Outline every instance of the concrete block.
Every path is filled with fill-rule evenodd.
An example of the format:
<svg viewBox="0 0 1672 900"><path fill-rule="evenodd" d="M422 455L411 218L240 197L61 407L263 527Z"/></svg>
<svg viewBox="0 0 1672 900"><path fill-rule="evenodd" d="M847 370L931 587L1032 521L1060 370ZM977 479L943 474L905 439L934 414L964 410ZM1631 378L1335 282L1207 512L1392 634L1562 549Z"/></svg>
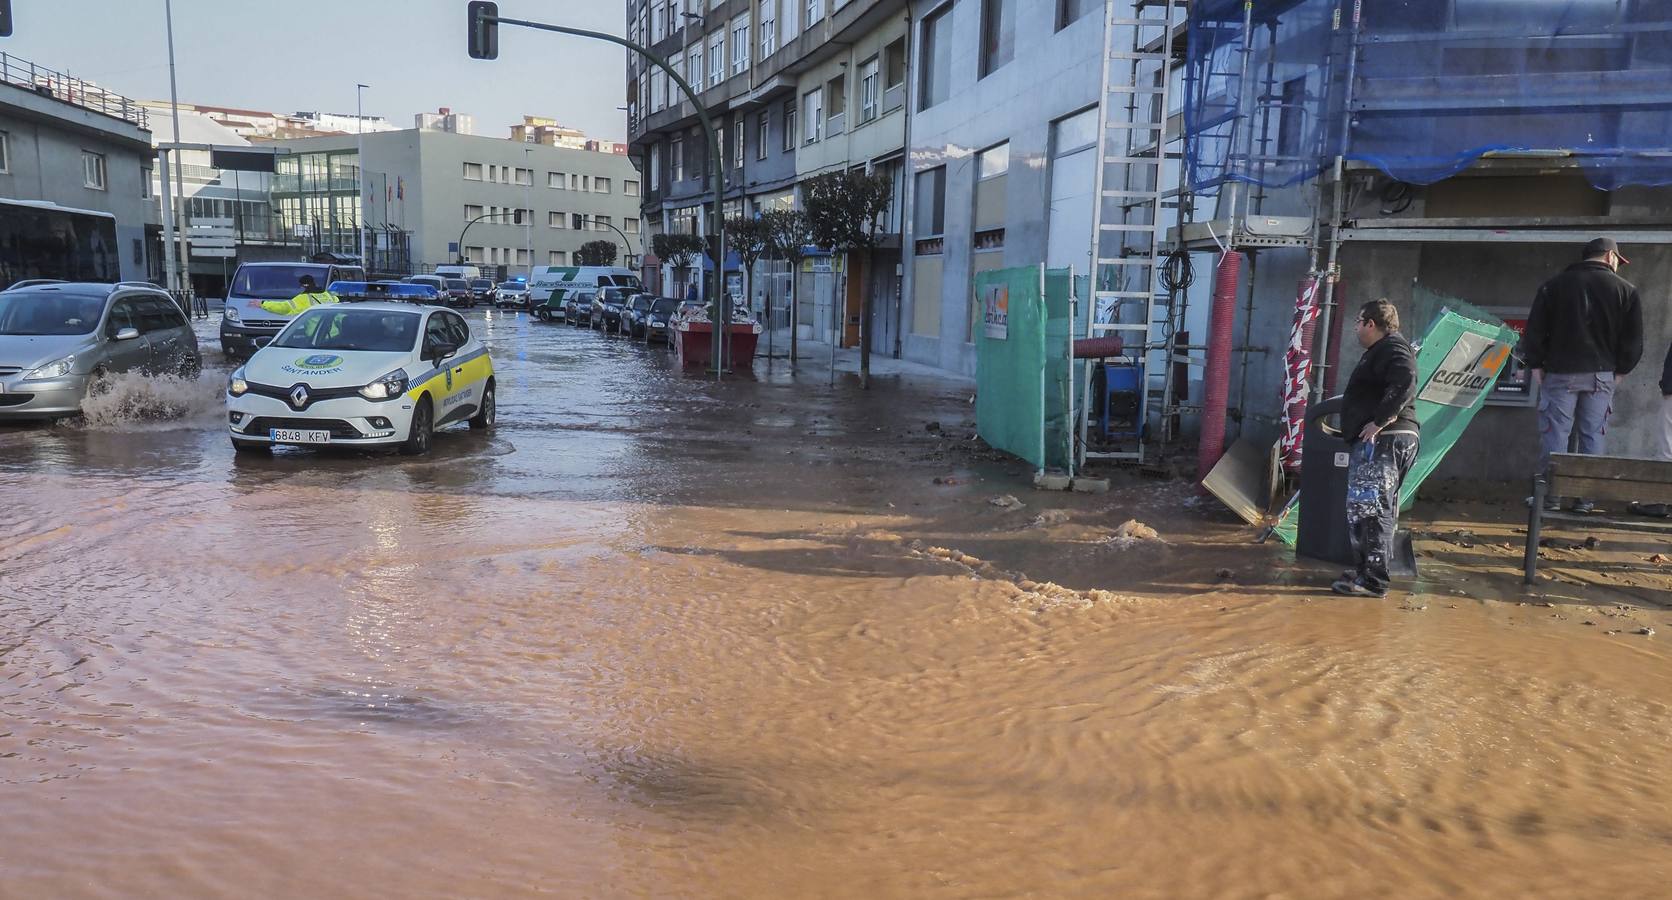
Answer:
<svg viewBox="0 0 1672 900"><path fill-rule="evenodd" d="M1034 488L1042 490L1065 491L1071 490L1072 480L1067 475L1043 473L1036 473L1034 480Z"/></svg>
<svg viewBox="0 0 1672 900"><path fill-rule="evenodd" d="M1102 478L1082 478L1073 478L1072 487L1073 492L1100 494L1109 492L1110 487L1109 479Z"/></svg>

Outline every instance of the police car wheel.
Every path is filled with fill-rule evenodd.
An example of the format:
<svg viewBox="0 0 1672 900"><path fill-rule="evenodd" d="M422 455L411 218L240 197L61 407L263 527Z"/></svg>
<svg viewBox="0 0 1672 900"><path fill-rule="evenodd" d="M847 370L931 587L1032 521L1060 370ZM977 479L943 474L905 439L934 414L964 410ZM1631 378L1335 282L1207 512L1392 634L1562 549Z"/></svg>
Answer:
<svg viewBox="0 0 1672 900"><path fill-rule="evenodd" d="M424 455L430 451L433 440L433 409L428 396L419 400L414 410L408 437L401 446L401 452L406 455Z"/></svg>
<svg viewBox="0 0 1672 900"><path fill-rule="evenodd" d="M491 380L485 384L481 405L477 414L468 420L470 428L474 430L480 430L491 429L495 424L497 412L495 386Z"/></svg>

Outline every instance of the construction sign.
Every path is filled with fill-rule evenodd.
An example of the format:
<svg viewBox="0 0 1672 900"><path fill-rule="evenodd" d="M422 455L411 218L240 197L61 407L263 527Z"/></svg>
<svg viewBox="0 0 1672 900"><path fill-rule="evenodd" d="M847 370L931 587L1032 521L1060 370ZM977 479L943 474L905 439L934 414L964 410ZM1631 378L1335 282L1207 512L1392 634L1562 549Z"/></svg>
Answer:
<svg viewBox="0 0 1672 900"><path fill-rule="evenodd" d="M1433 375L1418 396L1420 400L1456 407L1471 407L1485 394L1502 370L1510 355L1511 344L1476 333L1464 332L1440 363Z"/></svg>

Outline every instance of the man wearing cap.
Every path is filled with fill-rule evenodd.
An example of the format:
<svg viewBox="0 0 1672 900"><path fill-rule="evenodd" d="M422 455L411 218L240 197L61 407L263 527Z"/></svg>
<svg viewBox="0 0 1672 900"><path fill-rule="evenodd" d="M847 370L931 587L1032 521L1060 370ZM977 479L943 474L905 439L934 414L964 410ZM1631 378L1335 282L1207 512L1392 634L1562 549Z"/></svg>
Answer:
<svg viewBox="0 0 1672 900"><path fill-rule="evenodd" d="M1577 430L1579 454L1603 455L1604 437L1617 381L1638 366L1644 347L1641 304L1637 288L1617 274L1619 266L1627 263L1614 239L1599 238L1586 243L1580 260L1541 286L1533 303L1521 345L1525 361L1539 385L1538 415L1541 433L1540 475L1548 470L1551 454L1567 451L1571 435ZM1575 512L1591 512L1594 504L1580 497L1573 506ZM1546 499L1546 509L1560 509L1561 498Z"/></svg>

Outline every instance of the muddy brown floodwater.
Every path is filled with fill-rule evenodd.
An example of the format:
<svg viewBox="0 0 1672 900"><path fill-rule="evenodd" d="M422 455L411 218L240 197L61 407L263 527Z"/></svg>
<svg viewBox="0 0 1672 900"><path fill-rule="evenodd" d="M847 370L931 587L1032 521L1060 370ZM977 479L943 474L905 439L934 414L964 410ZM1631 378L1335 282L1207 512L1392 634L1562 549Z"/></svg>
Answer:
<svg viewBox="0 0 1672 900"><path fill-rule="evenodd" d="M778 371L718 386L671 373L663 354L587 332L478 312L500 373L501 426L491 437L449 431L429 459L282 452L270 460L234 460L222 430L218 380L129 392L85 421L0 431L0 895L8 898L686 896L767 897L1650 897L1672 893L1668 586L1664 577L1623 588L1585 582L1577 565L1535 595L1518 593L1510 550L1495 561L1434 544L1417 592L1379 601L1335 599L1312 587L1328 577L1263 546L1185 486L1130 480L1105 497L1028 492L1017 467L968 450L968 388L956 382L880 380L872 391Z"/></svg>

